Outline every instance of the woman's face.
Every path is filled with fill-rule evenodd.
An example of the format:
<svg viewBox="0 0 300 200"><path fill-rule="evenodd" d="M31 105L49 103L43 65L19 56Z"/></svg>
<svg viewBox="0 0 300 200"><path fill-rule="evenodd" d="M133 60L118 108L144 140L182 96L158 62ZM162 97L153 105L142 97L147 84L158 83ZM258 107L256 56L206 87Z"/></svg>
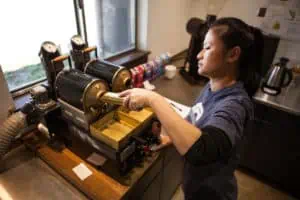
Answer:
<svg viewBox="0 0 300 200"><path fill-rule="evenodd" d="M225 49L224 45L222 41L219 37L214 31L213 29L210 29L206 35L205 38L203 45L203 49L199 52L197 56L198 62L198 73L201 75L209 77L217 77L223 74L224 70L226 69L225 65L226 57Z"/></svg>

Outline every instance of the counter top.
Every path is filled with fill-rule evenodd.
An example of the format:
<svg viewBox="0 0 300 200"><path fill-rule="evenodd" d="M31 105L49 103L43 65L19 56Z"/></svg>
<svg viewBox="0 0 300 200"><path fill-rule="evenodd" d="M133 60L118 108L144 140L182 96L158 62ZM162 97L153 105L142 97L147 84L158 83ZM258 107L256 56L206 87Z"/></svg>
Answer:
<svg viewBox="0 0 300 200"><path fill-rule="evenodd" d="M300 116L300 75L295 75L294 78L288 87L282 89L280 94L276 96L273 96L263 93L261 89L258 90L254 97L254 100L258 102L272 107L289 113L295 115Z"/></svg>
<svg viewBox="0 0 300 200"><path fill-rule="evenodd" d="M179 73L178 69L174 78L170 80L163 76L160 77L151 82L156 88L154 91L172 100L184 105L188 106L192 106L192 105L201 92L206 83L202 82L198 84L192 85L187 82Z"/></svg>

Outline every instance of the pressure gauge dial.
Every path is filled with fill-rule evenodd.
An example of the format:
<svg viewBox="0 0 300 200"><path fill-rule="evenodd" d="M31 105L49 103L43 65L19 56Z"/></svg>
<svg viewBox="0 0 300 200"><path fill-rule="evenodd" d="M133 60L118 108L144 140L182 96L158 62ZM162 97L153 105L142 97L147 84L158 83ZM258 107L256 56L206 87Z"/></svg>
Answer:
<svg viewBox="0 0 300 200"><path fill-rule="evenodd" d="M71 39L71 44L73 49L80 50L81 50L85 47L86 43L85 42L80 35L74 35Z"/></svg>
<svg viewBox="0 0 300 200"><path fill-rule="evenodd" d="M52 54L50 53L55 53L57 51L57 47L53 42L47 41L43 43L42 46L42 50L46 52Z"/></svg>

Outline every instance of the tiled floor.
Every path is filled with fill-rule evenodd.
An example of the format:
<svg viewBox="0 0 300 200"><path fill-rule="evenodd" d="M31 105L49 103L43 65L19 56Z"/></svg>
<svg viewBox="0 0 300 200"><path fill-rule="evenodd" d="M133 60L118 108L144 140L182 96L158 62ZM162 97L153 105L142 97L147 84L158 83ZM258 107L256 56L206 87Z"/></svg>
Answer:
<svg viewBox="0 0 300 200"><path fill-rule="evenodd" d="M252 176L238 170L235 172L238 182L238 190L239 188L238 200L296 200L296 198L292 197L285 193L266 184ZM184 200L183 192L180 186L175 193L172 199L173 200Z"/></svg>

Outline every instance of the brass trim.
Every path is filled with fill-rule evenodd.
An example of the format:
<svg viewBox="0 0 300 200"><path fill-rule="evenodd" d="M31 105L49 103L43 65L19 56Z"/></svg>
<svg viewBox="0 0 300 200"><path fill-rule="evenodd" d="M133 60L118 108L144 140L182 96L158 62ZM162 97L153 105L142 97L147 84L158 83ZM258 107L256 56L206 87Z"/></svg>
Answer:
<svg viewBox="0 0 300 200"><path fill-rule="evenodd" d="M112 91L115 92L119 92L123 90L124 89L126 89L125 84L125 82L131 79L131 74L129 70L127 68L120 66L120 69L117 70L114 75L111 82L112 87ZM118 82L116 80L118 77L123 71L128 73L128 77L127 77L123 80L121 84L123 84L122 87L119 87Z"/></svg>
<svg viewBox="0 0 300 200"><path fill-rule="evenodd" d="M88 112L89 110L89 106L91 106L86 104L91 102L86 102L88 97L88 92L92 86L93 85L98 83L102 83L100 85L104 86L104 88L99 88L98 92L97 93L102 89L104 89L103 93L104 91L105 93L108 89L108 87L105 81L100 79L93 79L85 88L82 96L83 102L82 101L83 105L83 108L85 112ZM104 104L100 102L98 102L94 101L96 102L94 103ZM95 100L97 100L96 94L95 96Z"/></svg>

